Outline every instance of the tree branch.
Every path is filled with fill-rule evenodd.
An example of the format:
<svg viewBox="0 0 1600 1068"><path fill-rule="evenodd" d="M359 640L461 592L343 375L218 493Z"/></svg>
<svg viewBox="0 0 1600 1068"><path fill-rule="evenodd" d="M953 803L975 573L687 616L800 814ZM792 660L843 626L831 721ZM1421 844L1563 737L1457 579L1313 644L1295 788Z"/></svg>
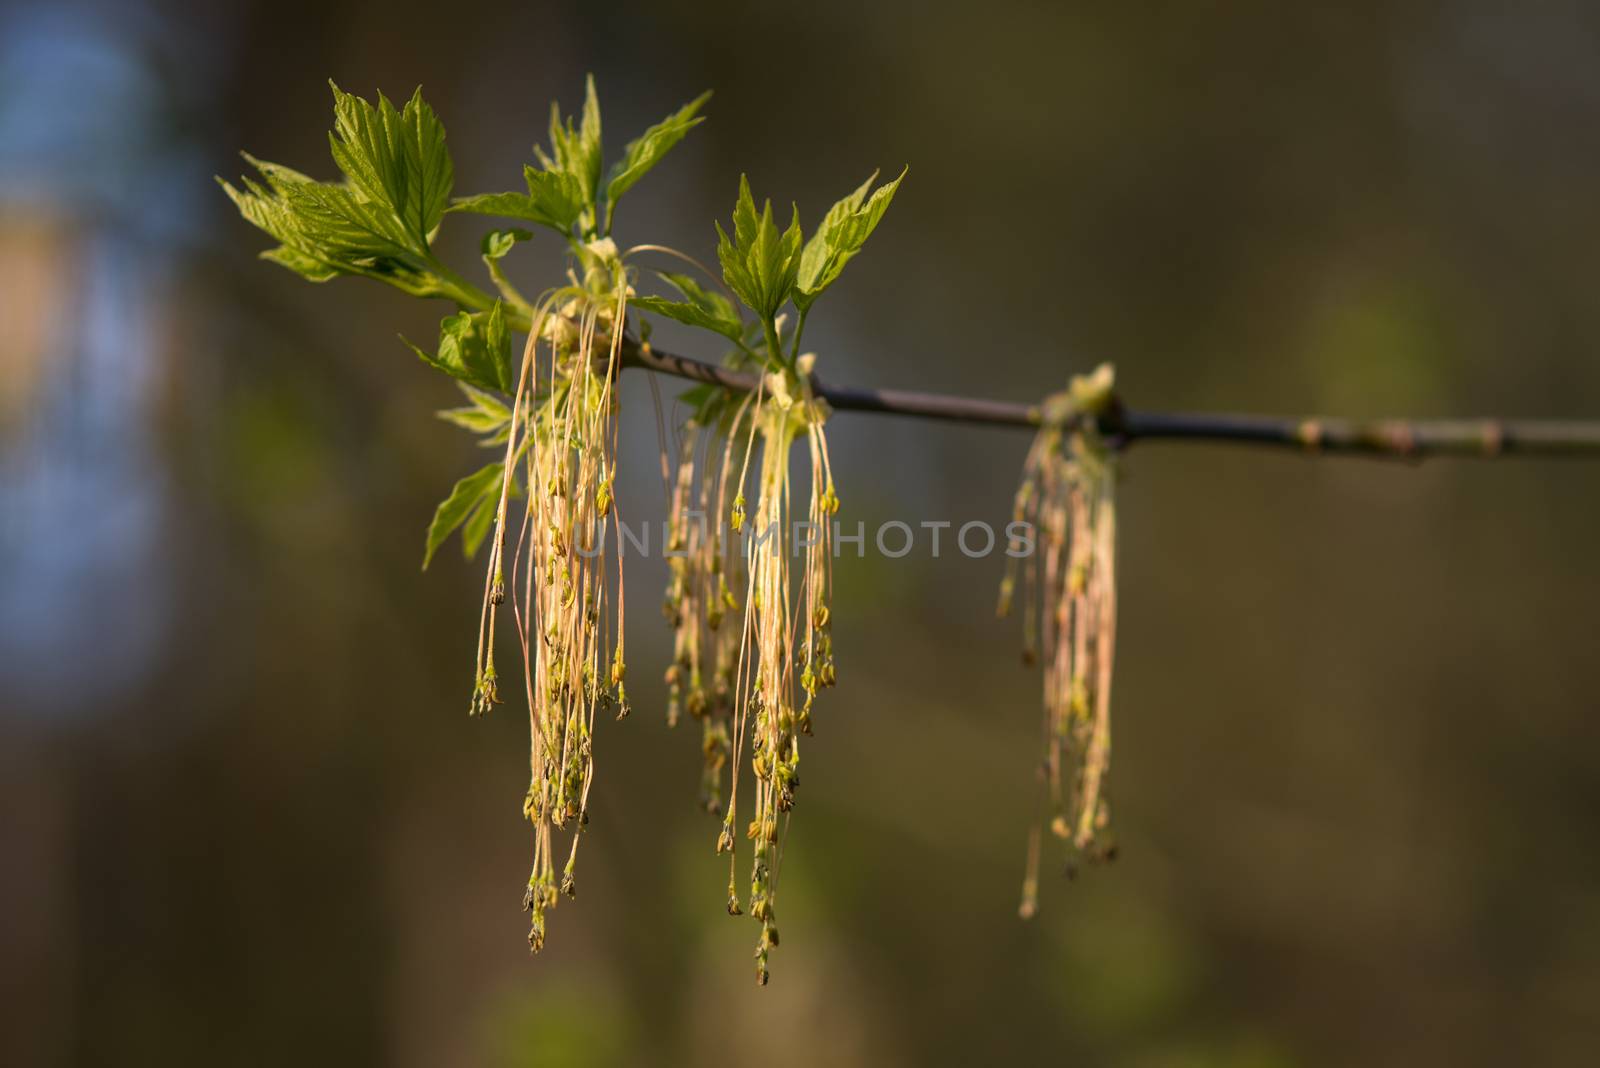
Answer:
<svg viewBox="0 0 1600 1068"><path fill-rule="evenodd" d="M1600 421L1416 420L1356 421L1330 418L1155 412L1124 409L1119 405L1098 419L1101 432L1124 447L1139 441L1194 441L1280 447L1312 454L1349 454L1408 459L1439 455L1489 458L1510 455L1600 457ZM973 424L1038 428L1042 419L1040 406L932 393L833 386L813 377L813 392L837 411L873 412ZM623 364L744 392L756 389L759 377L628 341Z"/></svg>

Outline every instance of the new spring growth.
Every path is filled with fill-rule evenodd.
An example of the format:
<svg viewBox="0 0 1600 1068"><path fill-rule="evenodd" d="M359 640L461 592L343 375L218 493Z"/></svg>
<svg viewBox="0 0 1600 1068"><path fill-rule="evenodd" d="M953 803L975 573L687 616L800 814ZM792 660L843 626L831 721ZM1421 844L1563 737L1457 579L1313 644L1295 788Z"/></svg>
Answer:
<svg viewBox="0 0 1600 1068"><path fill-rule="evenodd" d="M1104 363L1088 376L1074 376L1068 390L1045 399L1041 428L1028 453L1014 504L1014 521L1031 523L1041 536L1040 554L1028 556L1023 564L1024 658L1028 662L1043 656L1044 756L1044 814L1030 835L1020 914L1026 919L1036 912L1041 825L1066 843L1071 856L1106 861L1116 854L1110 834L1107 782L1111 751L1110 703L1115 631L1115 475L1113 451L1098 433L1096 418L1115 405L1113 368ZM998 615L1009 613L1017 586L1018 561L1014 556L1002 581Z"/></svg>
<svg viewBox="0 0 1600 1068"><path fill-rule="evenodd" d="M591 78L578 117L552 109L547 144L523 170L524 190L453 197L454 171L440 120L417 92L399 109L380 95L376 105L334 88L333 157L343 180L324 183L282 166L251 159L260 177L222 186L244 216L278 242L265 257L315 282L356 275L453 304L432 351L407 343L422 362L459 380L469 404L439 414L475 434L500 458L458 481L429 524L423 566L456 529L467 557L489 542L468 711L481 716L503 701L508 685L496 663L497 628L503 613L512 615L530 724L530 778L522 808L533 829L534 861L523 900L534 950L544 945L547 911L576 892L576 854L594 779L594 728L599 710L627 716L621 538L612 569L604 536L617 522L617 378L623 351L648 349L648 323L631 333L629 312L654 314L709 332L730 346L725 365L760 382L752 394L707 383L683 396L693 410L669 462L672 574L664 609L674 631L674 656L666 677L668 719L687 715L701 724L700 802L722 818L716 850L730 855L729 913L741 914L736 864L739 768L748 753L750 804L743 834L752 844L749 913L762 925L756 951L760 981L778 939L775 914L782 831L799 787L799 736L810 733L815 695L836 681L831 640L830 517L838 508L824 430L828 406L812 395L812 357L799 346L807 316L879 224L904 175L875 187L877 172L831 207L807 240L795 209L780 232L770 202L760 210L742 178L730 235L717 226L719 278L685 254L653 244L621 249L611 237L617 201L699 122L703 95L648 129L605 168L598 98ZM522 225L488 230L479 247L494 296L441 261L434 243L446 213L511 219ZM555 232L569 256L566 278L531 301L512 284L501 260L535 235L526 225ZM821 532L793 572L789 457L802 441L811 466L806 519ZM745 557L719 531L723 515L742 533L752 500L757 530L777 530L775 551ZM636 292L645 255L699 268L708 281L664 268L650 274L676 296ZM527 333L520 360L514 357L512 334Z"/></svg>

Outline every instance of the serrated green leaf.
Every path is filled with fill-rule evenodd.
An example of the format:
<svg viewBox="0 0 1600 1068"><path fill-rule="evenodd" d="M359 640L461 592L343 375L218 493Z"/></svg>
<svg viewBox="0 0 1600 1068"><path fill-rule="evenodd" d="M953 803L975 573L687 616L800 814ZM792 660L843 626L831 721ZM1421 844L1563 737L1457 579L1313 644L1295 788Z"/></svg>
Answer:
<svg viewBox="0 0 1600 1068"><path fill-rule="evenodd" d="M574 148L574 167L568 171L582 180L589 204L594 205L603 168L603 151L600 109L593 74L588 74L585 83L585 101L580 125Z"/></svg>
<svg viewBox="0 0 1600 1068"><path fill-rule="evenodd" d="M335 128L329 136L333 158L347 179L344 184L317 182L290 168L245 156L260 173L262 181L244 179L241 188L220 182L246 219L276 238L281 244L266 257L314 281L324 281L341 273L381 279L415 295L436 296L446 289L431 269L430 238L448 199L454 175L441 124L417 91L401 111L380 95L377 107L334 86Z"/></svg>
<svg viewBox="0 0 1600 1068"><path fill-rule="evenodd" d="M408 246L397 219L383 207L359 199L352 187L316 182L294 170L244 155L258 169L264 181L242 179L242 190L219 178L218 182L246 219L282 243L280 248L268 251L266 257L313 280L321 281L338 274L360 275L384 280L416 295L431 295L438 291L438 280Z"/></svg>
<svg viewBox="0 0 1600 1068"><path fill-rule="evenodd" d="M746 306L759 310L759 286L748 270L745 253L734 240L730 239L718 221L714 223L718 236L717 254L724 281Z"/></svg>
<svg viewBox="0 0 1600 1068"><path fill-rule="evenodd" d="M577 219L586 230L594 226L595 209L603 163L603 152L599 104L592 75L586 78L585 97L581 125L575 126L570 118L563 122L558 104L552 103L549 133L551 153L547 154L536 146L535 151L543 166L543 175L564 175L570 184L563 187L574 192L579 208Z"/></svg>
<svg viewBox="0 0 1600 1068"><path fill-rule="evenodd" d="M340 275L341 271L333 265L300 252L286 245L281 245L277 248L261 252L260 257L277 263L299 274L307 280L318 283L325 282Z"/></svg>
<svg viewBox="0 0 1600 1068"><path fill-rule="evenodd" d="M692 276L678 272L658 271L657 275L691 302L705 309L717 318L738 321L739 313L734 303L721 293L704 287Z"/></svg>
<svg viewBox="0 0 1600 1068"><path fill-rule="evenodd" d="M630 305L665 316L686 324L711 330L738 343L743 335L743 325L735 305L721 294L703 287L692 277L681 273L662 271L657 274L687 299L681 302L653 296L635 297L630 300Z"/></svg>
<svg viewBox="0 0 1600 1068"><path fill-rule="evenodd" d="M806 244L801 257L794 298L795 305L803 312L807 311L818 296L839 277L844 267L858 252L881 220L906 173L904 169L897 178L867 195L877 177L876 171L858 188L831 207L816 232Z"/></svg>
<svg viewBox="0 0 1600 1068"><path fill-rule="evenodd" d="M488 534L498 513L498 499L485 496L480 502L466 521L462 528L461 540L464 559L470 562Z"/></svg>
<svg viewBox="0 0 1600 1068"><path fill-rule="evenodd" d="M607 178L605 196L608 204L613 204L653 167L696 125L704 120L696 114L712 96L708 90L665 119L649 128L639 137L625 147L622 158L613 166Z"/></svg>
<svg viewBox="0 0 1600 1068"><path fill-rule="evenodd" d="M510 393L514 387L515 377L512 366L511 332L505 317L503 302L496 300L489 313L485 328L485 354L489 359L494 378L501 392Z"/></svg>
<svg viewBox="0 0 1600 1068"><path fill-rule="evenodd" d="M775 239L776 227L771 225L769 211L755 250L757 257L766 301L773 315L792 294L798 274L803 237L800 225L797 206L793 205L791 223L781 236Z"/></svg>
<svg viewBox="0 0 1600 1068"><path fill-rule="evenodd" d="M756 213L747 178L741 175L740 189L733 216L735 234L731 241L718 223L718 258L729 288L764 321L772 319L792 294L799 269L802 238L797 209L793 209L792 220L788 228L780 233L775 224L770 200L766 201L759 217Z"/></svg>
<svg viewBox="0 0 1600 1068"><path fill-rule="evenodd" d="M742 248L749 248L756 239L759 217L749 185L747 175L741 174L739 190L733 215L735 230L735 242Z"/></svg>
<svg viewBox="0 0 1600 1068"><path fill-rule="evenodd" d="M486 434L495 432L507 421L503 419L498 420L476 408L466 407L439 410L435 413L437 417L476 434Z"/></svg>
<svg viewBox="0 0 1600 1068"><path fill-rule="evenodd" d="M736 341L741 337L742 327L738 319L724 319L707 312L704 308L689 302L678 302L655 296L641 296L629 300L629 307L662 315L688 325L710 330Z"/></svg>
<svg viewBox="0 0 1600 1068"><path fill-rule="evenodd" d="M484 215L523 219L545 223L545 219L536 215L536 208L528 194L508 192L493 194L480 194L456 199L447 210L453 212L466 212Z"/></svg>
<svg viewBox="0 0 1600 1068"><path fill-rule="evenodd" d="M335 129L330 134L330 148L335 161L362 200L385 207L398 221L398 230L410 251L426 256L431 237L449 201L454 176L443 127L433 110L422 100L420 87L400 111L380 92L376 107L330 82L335 100Z"/></svg>
<svg viewBox="0 0 1600 1068"><path fill-rule="evenodd" d="M529 165L523 169L529 193L482 194L456 200L448 210L521 219L551 228L566 236L582 216L586 203L579 180L562 171L541 171Z"/></svg>
<svg viewBox="0 0 1600 1068"><path fill-rule="evenodd" d="M459 381L458 386L470 403L465 407L441 410L436 413L437 417L475 433L484 434L493 433L509 423L511 416L511 407L495 395Z"/></svg>
<svg viewBox="0 0 1600 1068"><path fill-rule="evenodd" d="M510 334L504 315L503 303L497 300L489 312L459 312L441 320L438 352L431 354L407 340L401 338L425 362L458 379L485 389L509 392L513 389Z"/></svg>
<svg viewBox="0 0 1600 1068"><path fill-rule="evenodd" d="M409 263L418 263L418 255L398 226L398 220L382 205L362 200L348 187L315 182L279 187L285 202L299 222L301 236L335 256L342 256L354 264L371 259L389 259Z"/></svg>
<svg viewBox="0 0 1600 1068"><path fill-rule="evenodd" d="M731 422L737 408L732 396L726 389L709 383L703 383L681 393L677 400L691 409L691 420L695 425L707 427L720 425L725 434L731 429Z"/></svg>
<svg viewBox="0 0 1600 1068"><path fill-rule="evenodd" d="M426 570L435 552L447 537L467 519L479 502L491 498L497 503L503 480L504 464L496 461L456 482L449 496L438 505L426 534L425 555L422 567Z"/></svg>
<svg viewBox="0 0 1600 1068"><path fill-rule="evenodd" d="M719 392L720 388L710 383L701 383L683 391L678 396L678 401L693 409L697 409Z"/></svg>

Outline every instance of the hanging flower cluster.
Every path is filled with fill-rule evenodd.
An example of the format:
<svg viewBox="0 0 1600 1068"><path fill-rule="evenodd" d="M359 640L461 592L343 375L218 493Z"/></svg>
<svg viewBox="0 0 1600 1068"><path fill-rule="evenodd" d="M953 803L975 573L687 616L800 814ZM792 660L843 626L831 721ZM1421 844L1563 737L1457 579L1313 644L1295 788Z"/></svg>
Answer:
<svg viewBox="0 0 1600 1068"><path fill-rule="evenodd" d="M1018 559L1023 558L1024 660L1031 665L1043 654L1045 751L1042 766L1049 831L1066 842L1072 854L1093 861L1114 857L1107 782L1111 753L1110 701L1116 624L1114 454L1097 429L1096 418L1113 403L1113 368L1105 363L1089 376L1075 376L1068 390L1046 400L1041 427L1029 451L1014 506L1014 521L1029 524L1040 541L1038 553L1013 554L1001 586L999 616L1008 615L1017 587ZM1030 833L1020 913L1026 919L1036 912L1043 817Z"/></svg>
<svg viewBox="0 0 1600 1068"><path fill-rule="evenodd" d="M545 939L545 912L558 902L558 893L576 897L575 866L579 838L588 821L587 802L594 775L593 731L598 710L616 708L618 718L626 717L622 566L618 542L615 589L608 574L606 530L615 513L617 402L615 391L627 297L626 275L609 240L584 248L588 264L582 286L561 290L536 311L507 429L506 458L482 612L474 712L484 712L499 698L492 637L508 586L523 665L523 687L530 711L530 783L522 809L534 828L534 862L523 904L531 914L529 944L537 951ZM520 515L512 516L509 507L519 467L526 493ZM571 831L558 881L556 831ZM508 570L505 555L512 529L516 536Z"/></svg>
<svg viewBox="0 0 1600 1068"><path fill-rule="evenodd" d="M735 819L740 754L748 739L753 799L745 835L752 843L749 912L761 925L756 951L758 982L767 982L769 950L779 944L776 909L782 850L780 819L786 823L800 785L800 736L812 734L812 706L817 690L834 684L836 678L831 646L831 518L838 508L823 429L828 413L826 404L809 396L810 359L800 359L798 373L771 373L762 385L766 396L756 401L745 465L758 435L762 442L754 511L748 516L733 513L736 527L751 526L749 576L736 680L733 797L716 847L730 855L729 912L740 911L735 890L736 838ZM796 543L790 472L790 451L804 435L811 471L803 543ZM743 492L736 497L735 509L742 508ZM771 547L754 548L760 538ZM793 574L797 557L802 571Z"/></svg>
<svg viewBox="0 0 1600 1068"><path fill-rule="evenodd" d="M756 380L755 388L741 397L707 384L683 394L693 412L680 433L669 491L670 576L664 611L674 631L674 659L666 674L668 723L677 723L685 710L701 724L701 805L722 818L715 851L729 855L728 912L743 915L737 871L740 836L752 843L748 912L761 925L755 952L758 982L767 983L769 951L780 942L775 912L784 830L800 784L800 737L811 733L815 695L836 681L831 635L832 518L839 508L824 429L830 410L813 392L814 354L800 352L801 335L812 305L861 247L887 208L900 179L873 190L874 176L831 209L810 241L803 240L797 215L780 233L769 201L758 214L747 180L741 179L731 237L719 227L718 255L727 297L680 273L659 275L684 298L638 297L632 305L714 331L733 344L724 363ZM810 462L804 512L797 509L789 459L801 445ZM740 771L749 766L749 820L739 812ZM756 316L748 325L730 295ZM786 304L797 311L790 328Z"/></svg>
<svg viewBox="0 0 1600 1068"><path fill-rule="evenodd" d="M665 609L675 632L675 660L667 672L669 725L685 710L701 722L704 763L700 799L706 810L722 817L715 850L729 855L728 913L743 915L737 870L740 837L752 843L748 911L761 926L756 949L758 982L767 982L769 951L779 943L775 909L784 827L800 784L800 736L812 734L812 710L817 693L837 681L831 642L832 518L839 508L824 431L829 407L811 394L812 353L797 357L794 368L762 374L758 389L736 400L722 393L690 392L698 407L683 428L671 494L669 549L673 554ZM810 462L804 516L796 510L789 459L802 440ZM750 770L748 821L737 810L742 766ZM727 805L723 805L723 775L731 766Z"/></svg>
<svg viewBox="0 0 1600 1068"><path fill-rule="evenodd" d="M730 536L717 518L728 513L731 480L738 467L732 435L743 421L753 398L747 398L722 427L713 405L690 419L683 429L671 489L667 548L670 578L663 611L674 632L673 662L666 671L668 725L676 726L685 710L700 724L703 763L698 803L711 815L724 814L724 773L733 750L731 733L745 569L738 539Z"/></svg>

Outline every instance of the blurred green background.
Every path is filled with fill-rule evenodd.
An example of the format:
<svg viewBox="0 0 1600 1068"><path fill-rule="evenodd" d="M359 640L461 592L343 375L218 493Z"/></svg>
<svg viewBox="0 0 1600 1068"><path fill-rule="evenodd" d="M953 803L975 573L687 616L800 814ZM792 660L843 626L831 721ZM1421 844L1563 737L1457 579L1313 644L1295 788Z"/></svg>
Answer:
<svg viewBox="0 0 1600 1068"><path fill-rule="evenodd" d="M1039 678L1018 666L1016 625L990 619L1000 563L947 555L839 561L834 610L841 685L824 696L785 864L784 940L769 989L752 985L752 926L725 917L712 821L696 810L697 736L662 722L666 632L653 610L660 561L630 566L635 717L603 726L580 900L555 911L546 953L530 960L524 940L526 721L513 704L483 722L465 717L481 575L452 552L419 575L423 528L446 486L476 462L468 437L431 417L456 396L394 337L431 338L441 309L356 280L314 287L254 256L266 246L211 182L240 172L239 148L328 178L329 75L349 90L405 96L419 81L447 124L461 192L513 187L553 97L572 107L593 70L614 146L706 87L712 116L621 209L617 236L709 254L741 173L810 220L875 167L912 169L884 225L813 318L808 336L831 379L1033 400L1102 359L1116 360L1125 397L1140 407L1385 415L1600 415L1600 12L1584 4L1339 5L572 4L10 2L0 7L0 1063L52 1064L916 1065L1037 1060L1144 1065L1593 1064L1600 1053L1600 739L1595 668L1600 468L1552 461L1396 465L1199 446L1139 446L1124 466L1114 785L1123 859L1070 882L1048 877L1032 924L1015 917L1037 755ZM1015 433L844 415L830 429L846 519L1004 520L1026 439ZM627 379L622 492L636 515L664 515L648 388ZM452 216L444 246L470 268L482 224ZM534 287L557 253L542 239L513 273Z"/></svg>

